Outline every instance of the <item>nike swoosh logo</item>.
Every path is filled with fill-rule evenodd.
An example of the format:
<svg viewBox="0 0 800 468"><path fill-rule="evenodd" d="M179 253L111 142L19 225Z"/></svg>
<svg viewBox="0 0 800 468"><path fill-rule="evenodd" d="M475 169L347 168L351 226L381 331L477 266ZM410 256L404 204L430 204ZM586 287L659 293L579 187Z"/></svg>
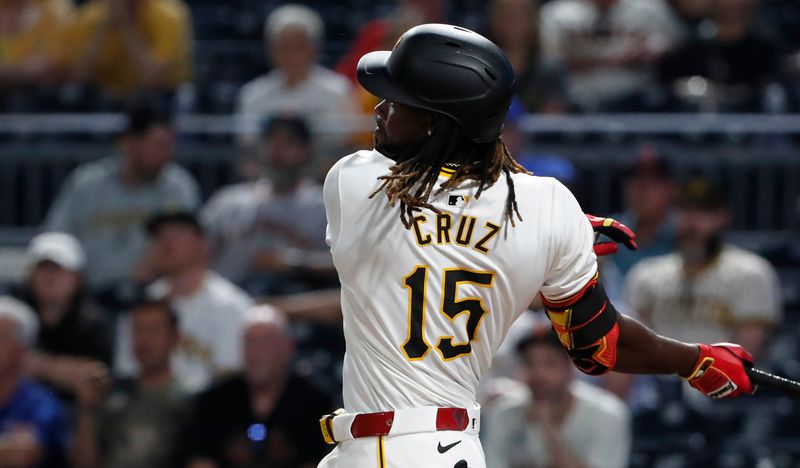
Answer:
<svg viewBox="0 0 800 468"><path fill-rule="evenodd" d="M442 446L441 442L439 442L437 449L440 454L446 453L448 451L457 445L463 441L461 441L460 440L446 446Z"/></svg>

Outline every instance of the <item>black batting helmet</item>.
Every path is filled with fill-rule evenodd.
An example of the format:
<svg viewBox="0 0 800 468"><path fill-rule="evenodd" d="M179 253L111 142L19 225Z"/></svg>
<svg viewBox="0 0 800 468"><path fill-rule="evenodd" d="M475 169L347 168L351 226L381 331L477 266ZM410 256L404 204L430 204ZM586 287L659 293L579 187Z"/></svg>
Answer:
<svg viewBox="0 0 800 468"><path fill-rule="evenodd" d="M491 142L499 137L513 96L515 81L514 73L506 56L495 44L475 32L456 26L441 24L424 24L408 30L398 41L392 51L380 51L368 53L361 58L357 67L358 80L364 88L380 98L444 114L458 122L470 139L476 142Z"/></svg>

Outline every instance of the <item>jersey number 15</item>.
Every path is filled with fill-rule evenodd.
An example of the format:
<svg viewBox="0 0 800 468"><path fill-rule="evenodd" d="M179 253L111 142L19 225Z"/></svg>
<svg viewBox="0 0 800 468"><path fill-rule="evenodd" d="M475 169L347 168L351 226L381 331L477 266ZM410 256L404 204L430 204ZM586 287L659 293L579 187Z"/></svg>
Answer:
<svg viewBox="0 0 800 468"><path fill-rule="evenodd" d="M475 339L476 333L482 319L487 312L482 300L474 297L456 299L459 283L468 283L483 287L492 287L495 273L452 268L445 269L443 274L441 312L452 321L464 312L468 314L466 326L468 341L461 343L454 342L454 336L443 336L439 338L436 348L442 357L446 361L470 354L472 350L471 341ZM418 266L404 278L404 284L409 292L409 333L406 341L401 348L409 360L423 360L431 348L425 338L425 317L428 270L428 266Z"/></svg>

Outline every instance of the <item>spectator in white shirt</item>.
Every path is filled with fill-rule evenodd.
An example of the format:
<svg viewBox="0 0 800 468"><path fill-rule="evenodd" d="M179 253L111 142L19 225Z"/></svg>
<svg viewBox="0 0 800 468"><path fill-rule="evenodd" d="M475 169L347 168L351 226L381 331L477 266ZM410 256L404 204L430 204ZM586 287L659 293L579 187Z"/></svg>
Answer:
<svg viewBox="0 0 800 468"><path fill-rule="evenodd" d="M767 260L753 253L723 242L723 234L731 219L724 188L720 184L705 178L696 178L687 183L678 199L677 229L677 249L673 253L643 260L628 273L626 289L630 305L655 332L690 342L722 342L727 341L740 343L757 358L764 355L772 327L781 322L780 292L777 273Z"/></svg>
<svg viewBox="0 0 800 468"><path fill-rule="evenodd" d="M150 103L137 103L128 110L128 123L118 142L119 155L85 163L76 169L64 183L46 218L44 231L71 233L81 242L86 254L86 278L93 292L113 290L134 280L151 281L152 257L146 254L147 238L141 224L152 214L161 210L196 209L200 199L198 187L191 174L173 162L175 146L175 135L170 116Z"/></svg>
<svg viewBox="0 0 800 468"><path fill-rule="evenodd" d="M311 179L309 168L312 157L312 135L305 120L297 117L277 116L268 120L259 143L267 168L267 176L254 182L247 182L223 188L213 195L201 213L213 251L214 267L219 273L257 295L285 294L302 291L326 283L325 279L336 279L329 248L325 243L326 218L321 185Z"/></svg>
<svg viewBox="0 0 800 468"><path fill-rule="evenodd" d="M558 339L548 328L538 328L518 343L517 349L521 362L521 386L496 399L486 412L481 434L487 465L493 468L564 468L577 466L592 468L622 468L627 466L631 443L631 431L629 413L621 401L606 391L574 379L574 370L568 355L564 352Z"/></svg>
<svg viewBox="0 0 800 468"><path fill-rule="evenodd" d="M252 299L235 285L208 269L208 247L203 230L194 214L185 212L161 212L148 221L147 230L151 237L158 270L163 277L149 288L152 297L167 297L179 318L180 328L180 340L172 362L176 379L184 390L193 392L205 389L216 377L241 369L241 341L244 312L253 305ZM139 372L132 351L130 321L126 316L119 322L115 366L119 376L132 376Z"/></svg>
<svg viewBox="0 0 800 468"><path fill-rule="evenodd" d="M274 69L270 72L245 84L239 92L236 112L244 135L243 141L248 144L253 142L261 121L278 113L290 113L316 119L314 123L329 121L356 113L356 106L349 80L317 64L319 46L324 37L324 26L321 17L311 8L294 4L288 4L274 10L265 21L264 34L269 57Z"/></svg>
<svg viewBox="0 0 800 468"><path fill-rule="evenodd" d="M544 5L540 17L541 37L544 57L562 62L570 73L569 93L571 98L580 108L591 111L617 110L619 106L637 99L653 82L652 70L657 59L681 37L682 30L674 14L662 0L555 0Z"/></svg>

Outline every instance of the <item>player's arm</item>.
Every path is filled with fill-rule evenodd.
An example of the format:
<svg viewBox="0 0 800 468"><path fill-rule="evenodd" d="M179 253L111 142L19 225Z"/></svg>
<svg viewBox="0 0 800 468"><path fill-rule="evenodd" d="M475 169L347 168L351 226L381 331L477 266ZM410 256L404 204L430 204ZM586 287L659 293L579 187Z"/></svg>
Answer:
<svg viewBox="0 0 800 468"><path fill-rule="evenodd" d="M752 356L738 345L726 344L711 345L682 343L656 334L638 322L617 312L599 280L593 246L598 223L590 217L588 222L574 198L565 187L555 184L553 204L559 216L554 216L553 222L558 228L554 229L549 272L541 291L544 308L562 344L578 369L590 375L599 375L612 370L627 373L677 374L687 379L692 386L712 397L738 396L743 393L752 393L753 387L745 371L746 366L752 363Z"/></svg>

